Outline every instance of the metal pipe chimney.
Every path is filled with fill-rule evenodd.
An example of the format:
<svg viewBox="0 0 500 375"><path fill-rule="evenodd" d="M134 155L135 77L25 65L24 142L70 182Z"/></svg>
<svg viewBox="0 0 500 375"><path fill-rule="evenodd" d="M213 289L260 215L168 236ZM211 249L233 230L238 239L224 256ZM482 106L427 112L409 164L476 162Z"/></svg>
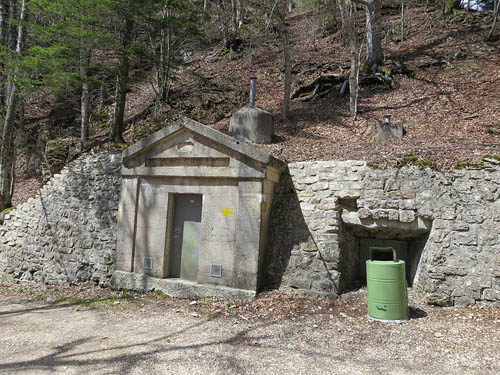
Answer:
<svg viewBox="0 0 500 375"><path fill-rule="evenodd" d="M250 78L250 99L249 106L250 108L254 108L255 106L255 99L256 85L257 77L254 76Z"/></svg>

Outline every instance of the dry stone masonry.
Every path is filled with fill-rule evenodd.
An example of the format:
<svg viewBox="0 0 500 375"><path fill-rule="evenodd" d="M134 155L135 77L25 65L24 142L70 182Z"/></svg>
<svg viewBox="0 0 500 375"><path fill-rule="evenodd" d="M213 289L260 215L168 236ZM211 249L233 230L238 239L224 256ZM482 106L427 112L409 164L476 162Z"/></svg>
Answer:
<svg viewBox="0 0 500 375"><path fill-rule="evenodd" d="M30 280L51 284L70 284L88 281L105 286L109 285L114 267L116 236L116 219L120 187L120 173L121 159L119 155L98 155L77 160L59 174L54 176L38 193L35 197L5 214L5 222L0 228L0 278L15 280Z"/></svg>
<svg viewBox="0 0 500 375"><path fill-rule="evenodd" d="M459 170L452 173L442 173L426 168L406 167L399 169L374 169L359 161L328 161L324 162L302 162L289 165L289 175L283 174L275 195L270 237L274 239L267 252L267 276L269 286L297 290L307 294L319 296L335 296L346 290L357 287L364 276L364 264L369 246L389 245L395 247L407 264L408 283L425 292L429 303L440 305L467 305L481 302L500 305L500 169L494 165L478 170Z"/></svg>
<svg viewBox="0 0 500 375"><path fill-rule="evenodd" d="M363 283L365 262L369 246L394 246L407 265L408 284L422 291L430 303L439 305L500 304L500 166L489 162L484 169L467 169L446 173L413 167L374 169L361 161L293 162L275 186L268 246L264 256L264 278L268 287L296 290L313 296L336 296ZM34 198L6 214L4 224L0 226L0 279L27 280L55 284L90 282L109 286L115 266L116 236L116 219L121 179L120 172L121 158L117 155L101 155L78 159L51 180Z"/></svg>

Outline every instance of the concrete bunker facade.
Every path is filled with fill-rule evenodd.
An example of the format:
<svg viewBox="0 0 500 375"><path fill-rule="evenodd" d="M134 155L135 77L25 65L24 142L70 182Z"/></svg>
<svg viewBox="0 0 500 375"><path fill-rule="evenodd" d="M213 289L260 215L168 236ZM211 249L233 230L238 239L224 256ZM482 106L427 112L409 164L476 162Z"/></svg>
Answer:
<svg viewBox="0 0 500 375"><path fill-rule="evenodd" d="M246 144L189 119L182 119L126 149L122 156L122 183L119 207L116 259L113 283L115 287L146 290L157 289L174 296L217 295L232 297L250 297L259 289L260 278L275 183L278 183L284 164Z"/></svg>

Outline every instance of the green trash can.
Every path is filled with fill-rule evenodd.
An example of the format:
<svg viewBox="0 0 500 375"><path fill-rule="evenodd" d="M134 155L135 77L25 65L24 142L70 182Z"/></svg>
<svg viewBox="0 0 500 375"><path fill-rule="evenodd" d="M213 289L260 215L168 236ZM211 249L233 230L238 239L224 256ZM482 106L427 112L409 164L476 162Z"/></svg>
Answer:
<svg viewBox="0 0 500 375"><path fill-rule="evenodd" d="M405 269L405 262L398 259L395 249L391 247L369 247L369 254L370 259L366 261L367 291L368 317L377 320L388 322L403 321L408 320L408 314L407 291Z"/></svg>

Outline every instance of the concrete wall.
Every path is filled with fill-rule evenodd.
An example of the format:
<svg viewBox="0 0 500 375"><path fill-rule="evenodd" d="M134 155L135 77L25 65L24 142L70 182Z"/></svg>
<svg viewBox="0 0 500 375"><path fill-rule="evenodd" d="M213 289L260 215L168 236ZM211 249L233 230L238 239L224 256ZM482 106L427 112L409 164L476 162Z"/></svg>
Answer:
<svg viewBox="0 0 500 375"><path fill-rule="evenodd" d="M459 170L448 174L414 167L396 169L372 169L362 161L295 162L289 165L289 174L283 174L275 192L270 236L273 240L267 251L267 285L318 296L334 296L349 288L356 287L360 259L359 244L361 239L392 240L406 241L414 286L425 292L429 303L441 305L465 305L480 302L500 305L500 167L493 164L481 170Z"/></svg>
<svg viewBox="0 0 500 375"><path fill-rule="evenodd" d="M201 221L201 238L196 283L256 291L258 287L259 268L262 264L260 255L265 242L274 183L280 179L278 170L231 148L223 142L217 142L194 131L182 129L141 147L134 148L134 153L124 158L122 172L124 178L119 216L117 256L117 271L143 274L158 278L172 277L167 266L170 243L173 211L173 199L175 194L201 194L203 198ZM210 274L210 264L222 265L222 277L216 277ZM145 256L153 257L153 270L145 270L141 265Z"/></svg>
<svg viewBox="0 0 500 375"><path fill-rule="evenodd" d="M74 161L59 174L55 176L41 189L35 197L5 214L5 222L0 227L0 278L11 280L33 280L38 282L54 284L70 284L88 281L105 286L109 285L114 267L116 239L116 217L120 184L120 173L121 159L119 155L97 155Z"/></svg>

